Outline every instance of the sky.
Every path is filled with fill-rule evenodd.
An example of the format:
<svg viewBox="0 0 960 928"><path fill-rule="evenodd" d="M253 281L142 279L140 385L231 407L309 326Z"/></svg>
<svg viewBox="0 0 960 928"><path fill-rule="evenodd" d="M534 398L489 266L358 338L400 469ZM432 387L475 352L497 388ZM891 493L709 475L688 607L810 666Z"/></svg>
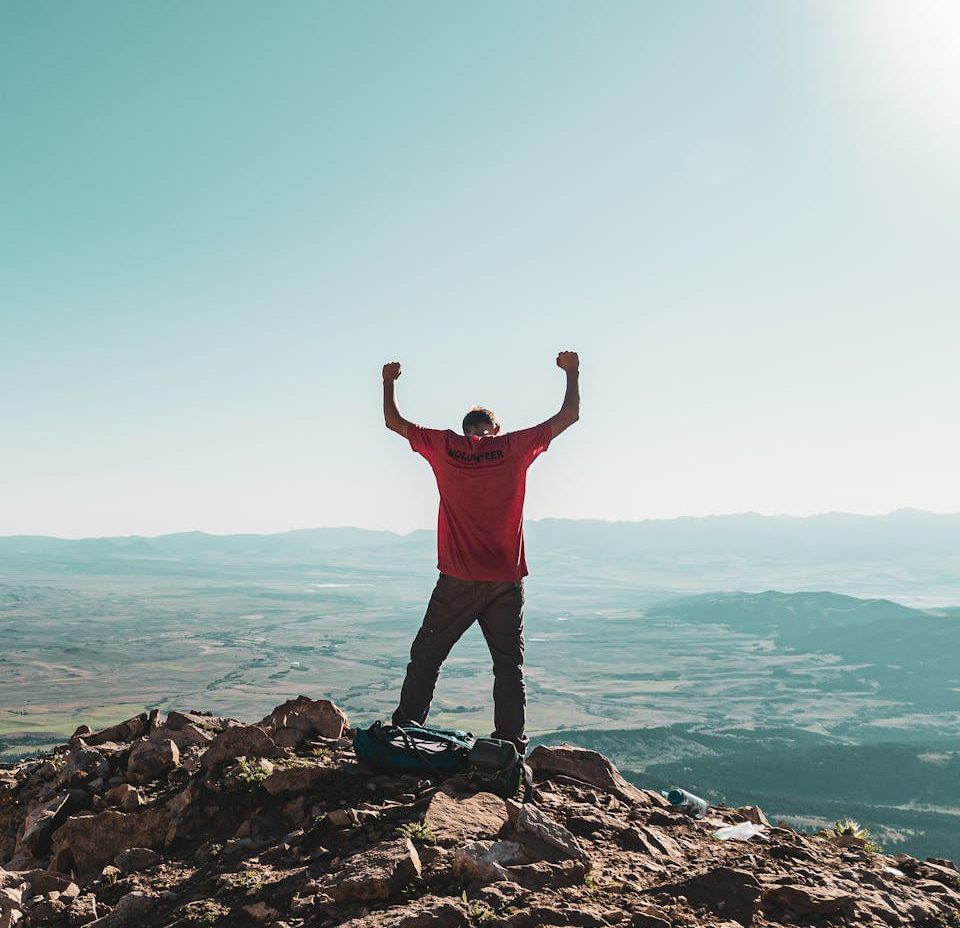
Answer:
<svg viewBox="0 0 960 928"><path fill-rule="evenodd" d="M826 511L960 510L960 363L960 7L951 2L636 2L342 3L217 0L144 4L34 0L0 5L0 534L109 535L181 531L262 532L341 524L404 532L436 524L436 488L427 464L382 425L381 365L399 359L398 408L421 425L454 429L473 404L494 408L507 431L539 423L559 410L564 383L555 354L570 348L581 354L582 417L530 469L526 516L626 520L747 511L802 514Z"/></svg>

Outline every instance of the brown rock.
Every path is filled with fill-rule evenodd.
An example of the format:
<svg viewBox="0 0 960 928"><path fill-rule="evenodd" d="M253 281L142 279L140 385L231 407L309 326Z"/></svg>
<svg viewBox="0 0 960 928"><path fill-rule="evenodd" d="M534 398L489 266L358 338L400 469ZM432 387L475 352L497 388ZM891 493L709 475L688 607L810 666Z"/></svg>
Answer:
<svg viewBox="0 0 960 928"><path fill-rule="evenodd" d="M569 860L558 864L541 861L530 864L513 865L505 867L507 879L527 889L536 890L582 885L588 871L581 861Z"/></svg>
<svg viewBox="0 0 960 928"><path fill-rule="evenodd" d="M150 848L135 847L119 851L114 860L114 864L125 874L136 872L151 868L160 862L161 856L154 850Z"/></svg>
<svg viewBox="0 0 960 928"><path fill-rule="evenodd" d="M850 894L831 887L815 887L795 885L779 885L768 888L764 894L764 901L777 907L789 910L801 915L825 915L838 914L851 919L855 913L855 898Z"/></svg>
<svg viewBox="0 0 960 928"><path fill-rule="evenodd" d="M165 725L157 728L150 734L149 740L155 742L172 741L177 747L181 751L194 746L207 747L213 741L214 733L200 728L189 722L178 729L173 729Z"/></svg>
<svg viewBox="0 0 960 928"><path fill-rule="evenodd" d="M276 707L259 723L271 736L284 730L282 742L289 746L293 746L301 741L311 737L340 738L348 725L348 720L344 713L330 700L314 700L301 695Z"/></svg>
<svg viewBox="0 0 960 928"><path fill-rule="evenodd" d="M138 742L131 751L127 766L127 777L135 783L146 783L157 778L179 764L179 750L175 743L169 739L155 742L148 739Z"/></svg>
<svg viewBox="0 0 960 928"><path fill-rule="evenodd" d="M67 820L53 835L51 870L67 873L75 870L80 876L89 876L97 873L122 850L133 847L157 848L163 845L169 822L168 812L162 809L149 809L141 813L129 814L108 810L98 814L75 816Z"/></svg>
<svg viewBox="0 0 960 928"><path fill-rule="evenodd" d="M646 906L633 913L630 923L630 928L671 928L672 922L668 914L663 910L655 906Z"/></svg>
<svg viewBox="0 0 960 928"><path fill-rule="evenodd" d="M559 851L565 856L583 863L588 871L592 865L589 856L572 833L554 820L542 810L531 804L523 804L520 809L517 821L517 827L520 832L527 832L551 847Z"/></svg>
<svg viewBox="0 0 960 928"><path fill-rule="evenodd" d="M522 863L529 861L519 843L512 841L473 841L456 850L453 860L453 873L465 881L478 881L484 883L494 882L509 879L506 869L507 865Z"/></svg>
<svg viewBox="0 0 960 928"><path fill-rule="evenodd" d="M767 827L773 827L761 809L755 806L746 806L738 809L738 811L746 821Z"/></svg>
<svg viewBox="0 0 960 928"><path fill-rule="evenodd" d="M70 797L69 792L61 792L30 810L24 819L23 830L17 841L16 852L27 851L32 857L39 857L46 853L51 835L69 816L68 804Z"/></svg>
<svg viewBox="0 0 960 928"><path fill-rule="evenodd" d="M272 795L277 796L287 794L301 794L309 792L316 788L330 773L329 769L318 764L308 766L298 766L276 769L262 781L262 786Z"/></svg>
<svg viewBox="0 0 960 928"><path fill-rule="evenodd" d="M182 730L186 725L192 725L214 736L230 727L243 725L238 720L226 717L220 717L209 714L172 710L168 715L164 724L166 728L176 731Z"/></svg>
<svg viewBox="0 0 960 928"><path fill-rule="evenodd" d="M721 916L733 919L743 925L750 925L759 908L762 895L761 885L751 873L727 867L717 867L685 880L656 887L649 891L685 897L690 904L704 907Z"/></svg>
<svg viewBox="0 0 960 928"><path fill-rule="evenodd" d="M149 712L145 712L112 726L93 732L86 726L79 727L70 740L75 741L82 739L88 745L94 746L107 742L129 742L142 737L148 735L157 722L158 710L154 709Z"/></svg>
<svg viewBox="0 0 960 928"><path fill-rule="evenodd" d="M553 774L562 774L609 792L629 803L645 802L646 798L640 790L625 780L611 761L597 752L566 745L551 747L539 744L529 756L527 762L535 774L546 778Z"/></svg>
<svg viewBox="0 0 960 928"><path fill-rule="evenodd" d="M410 839L404 838L378 844L347 859L342 867L328 883L321 883L318 891L336 902L351 902L381 900L388 899L415 878L421 875L421 864L416 850Z"/></svg>
<svg viewBox="0 0 960 928"><path fill-rule="evenodd" d="M205 769L209 770L226 761L233 761L240 757L257 758L275 758L282 752L265 731L260 726L249 725L228 728L214 739L210 747L203 756L202 764Z"/></svg>
<svg viewBox="0 0 960 928"><path fill-rule="evenodd" d="M91 894L86 894L78 897L72 904L68 912L68 923L71 928L78 928L89 924L97 919L98 915L96 897Z"/></svg>
<svg viewBox="0 0 960 928"><path fill-rule="evenodd" d="M125 812L135 812L145 804L143 796L137 788L127 783L123 783L107 791L105 798L108 804L116 806Z"/></svg>
<svg viewBox="0 0 960 928"><path fill-rule="evenodd" d="M492 838L498 836L510 822L504 800L492 794L483 792L463 798L453 796L441 790L433 795L425 813L424 824L433 834L440 845L452 845L479 838Z"/></svg>
<svg viewBox="0 0 960 928"><path fill-rule="evenodd" d="M659 829L652 826L632 826L625 829L619 834L620 845L628 849L640 851L655 857L667 857L678 861L683 859L683 853L678 843L672 838Z"/></svg>

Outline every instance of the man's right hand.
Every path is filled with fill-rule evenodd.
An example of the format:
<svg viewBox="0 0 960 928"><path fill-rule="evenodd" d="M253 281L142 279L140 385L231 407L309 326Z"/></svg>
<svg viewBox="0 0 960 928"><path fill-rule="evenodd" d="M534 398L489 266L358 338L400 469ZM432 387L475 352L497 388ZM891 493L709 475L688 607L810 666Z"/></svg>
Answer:
<svg viewBox="0 0 960 928"><path fill-rule="evenodd" d="M579 359L576 351L562 351L558 354L556 362L558 367L567 372L577 372L579 368Z"/></svg>
<svg viewBox="0 0 960 928"><path fill-rule="evenodd" d="M389 362L383 366L383 380L386 382L396 381L401 375L401 367L400 362L396 361Z"/></svg>

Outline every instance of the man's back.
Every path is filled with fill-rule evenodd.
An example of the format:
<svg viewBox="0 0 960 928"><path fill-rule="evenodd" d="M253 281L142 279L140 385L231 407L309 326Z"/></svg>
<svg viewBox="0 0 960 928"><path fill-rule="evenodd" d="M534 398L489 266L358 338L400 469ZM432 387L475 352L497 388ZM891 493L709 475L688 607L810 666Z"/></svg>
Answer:
<svg viewBox="0 0 960 928"><path fill-rule="evenodd" d="M427 429L410 424L407 435L411 448L426 458L434 471L440 496L438 519L438 569L442 573L466 580L491 581L517 581L528 574L525 558L522 523L527 469L536 457L548 448L552 437L551 426L544 424L504 435L463 436L448 430Z"/></svg>

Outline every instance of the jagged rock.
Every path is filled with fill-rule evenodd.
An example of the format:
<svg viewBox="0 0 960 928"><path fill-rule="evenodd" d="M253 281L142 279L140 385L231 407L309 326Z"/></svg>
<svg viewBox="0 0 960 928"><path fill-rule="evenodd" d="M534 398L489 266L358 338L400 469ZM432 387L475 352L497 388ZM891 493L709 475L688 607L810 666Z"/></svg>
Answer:
<svg viewBox="0 0 960 928"><path fill-rule="evenodd" d="M743 925L750 925L759 908L762 895L761 885L751 873L728 867L717 867L685 880L656 887L655 892L684 897L693 905L702 906L719 915L731 918Z"/></svg>
<svg viewBox="0 0 960 928"><path fill-rule="evenodd" d="M233 761L240 757L255 758L275 758L282 752L262 727L250 725L232 727L217 735L209 748L203 756L202 765L205 769L210 770L226 761Z"/></svg>
<svg viewBox="0 0 960 928"><path fill-rule="evenodd" d="M110 766L107 758L102 751L90 746L83 739L78 739L72 746L67 756L65 765L59 774L56 781L58 785L74 783L74 785L86 783L105 776L109 773Z"/></svg>
<svg viewBox="0 0 960 928"><path fill-rule="evenodd" d="M453 796L441 790L433 795L425 813L424 824L441 845L459 844L466 840L496 837L510 821L504 800L490 793L484 792L462 798Z"/></svg>
<svg viewBox="0 0 960 928"><path fill-rule="evenodd" d="M738 812L742 815L745 820L754 824L761 825L769 828L773 827L770 822L760 808L755 806L746 806L738 809Z"/></svg>
<svg viewBox="0 0 960 928"><path fill-rule="evenodd" d="M660 830L652 826L632 826L623 830L618 836L621 846L631 850L641 851L655 857L664 856L678 861L683 859L683 854L681 848L675 840Z"/></svg>
<svg viewBox="0 0 960 928"><path fill-rule="evenodd" d="M476 880L485 883L510 879L506 869L507 865L523 863L528 861L518 841L490 841L480 840L468 843L456 851L453 860L453 871L456 876L468 881Z"/></svg>
<svg viewBox="0 0 960 928"><path fill-rule="evenodd" d="M271 922L277 919L280 913L277 910L270 907L261 901L243 906L243 911L255 920L263 922Z"/></svg>
<svg viewBox="0 0 960 928"><path fill-rule="evenodd" d="M71 742L82 739L87 745L95 746L107 742L129 742L148 735L157 722L158 710L153 709L149 713L145 712L112 726L93 732L85 725L79 727L71 737Z"/></svg>
<svg viewBox="0 0 960 928"><path fill-rule="evenodd" d="M112 912L90 923L90 928L141 928L145 919L156 907L156 897L140 891L135 891L125 895L121 898Z"/></svg>
<svg viewBox="0 0 960 928"><path fill-rule="evenodd" d="M24 820L22 833L16 842L16 853L25 851L34 857L39 857L46 853L52 833L66 820L70 813L69 807L70 795L67 791L57 794L52 798L29 811Z"/></svg>
<svg viewBox="0 0 960 928"><path fill-rule="evenodd" d="M598 912L582 909L565 908L543 905L539 905L511 915L500 923L511 928L559 928L559 926L576 926L576 928L607 928L611 923Z"/></svg>
<svg viewBox="0 0 960 928"><path fill-rule="evenodd" d="M168 739L155 742L148 739L139 742L132 748L127 765L127 778L136 783L146 783L159 777L171 769L179 763L179 750L175 743Z"/></svg>
<svg viewBox="0 0 960 928"><path fill-rule="evenodd" d="M167 741L172 741L180 751L194 746L207 747L213 741L214 733L200 728L192 723L187 723L177 730L165 725L161 726L153 730L149 736L149 740L156 743Z"/></svg>
<svg viewBox="0 0 960 928"><path fill-rule="evenodd" d="M535 774L547 778L553 774L561 774L589 784L611 793L629 803L642 802L646 799L640 790L625 780L611 761L599 753L585 749L566 745L551 747L538 744L526 761Z"/></svg>
<svg viewBox="0 0 960 928"><path fill-rule="evenodd" d="M633 913L630 923L630 928L671 928L672 922L668 913L656 906L646 906L641 909Z"/></svg>
<svg viewBox="0 0 960 928"><path fill-rule="evenodd" d="M71 899L79 894L79 888L76 883L66 876L46 870L34 869L20 874L29 885L31 894L36 895L50 894L54 892Z"/></svg>
<svg viewBox="0 0 960 928"><path fill-rule="evenodd" d="M764 894L764 901L780 908L789 910L801 915L825 915L838 914L851 919L855 913L855 898L848 893L829 887L815 887L786 884L768 888Z"/></svg>
<svg viewBox="0 0 960 928"><path fill-rule="evenodd" d="M174 710L169 712L164 726L177 732L187 725L192 725L209 733L214 736L230 727L240 726L244 724L235 719L196 712L185 712Z"/></svg>
<svg viewBox="0 0 960 928"><path fill-rule="evenodd" d="M53 924L62 918L67 909L67 904L57 899L44 899L30 906L28 912L31 925L44 926Z"/></svg>
<svg viewBox="0 0 960 928"><path fill-rule="evenodd" d="M127 874L144 870L154 866L160 862L161 856L154 850L150 848L135 847L123 850L115 856L114 863L122 872Z"/></svg>
<svg viewBox="0 0 960 928"><path fill-rule="evenodd" d="M589 870L591 866L591 859L573 834L567 829L549 817L545 812L530 803L521 806L517 821L518 830L527 832L572 859L580 861Z"/></svg>
<svg viewBox="0 0 960 928"><path fill-rule="evenodd" d="M465 910L459 899L455 900L427 896L412 903L399 912L380 911L342 923L340 928L465 928L471 923Z"/></svg>
<svg viewBox="0 0 960 928"><path fill-rule="evenodd" d="M0 924L14 925L22 919L23 903L23 895L28 883L19 879L19 875L9 874L0 868ZM19 881L14 883L14 878Z"/></svg>
<svg viewBox="0 0 960 928"><path fill-rule="evenodd" d="M259 724L282 745L292 747L311 737L339 739L349 724L346 716L331 700L314 700L302 695L274 708Z"/></svg>
<svg viewBox="0 0 960 928"><path fill-rule="evenodd" d="M67 820L53 835L51 869L61 872L75 871L81 875L89 875L97 872L122 850L133 847L160 847L164 842L169 824L169 815L165 809L149 809L134 815L108 810L98 814L75 816Z"/></svg>
<svg viewBox="0 0 960 928"><path fill-rule="evenodd" d="M588 871L582 861L568 860L558 864L541 861L529 864L512 865L505 867L506 879L528 889L537 890L582 885Z"/></svg>
<svg viewBox="0 0 960 928"><path fill-rule="evenodd" d="M135 787L127 783L123 783L108 790L104 797L108 804L116 806L123 812L135 812L144 805L145 801L140 791Z"/></svg>
<svg viewBox="0 0 960 928"><path fill-rule="evenodd" d="M96 897L91 894L85 894L79 896L70 907L68 914L68 923L71 928L80 928L89 924L97 920L98 914Z"/></svg>
<svg viewBox="0 0 960 928"><path fill-rule="evenodd" d="M406 838L381 843L347 859L342 868L332 876L331 881L320 885L319 891L336 902L350 902L384 900L389 898L422 872L419 856L412 842Z"/></svg>
<svg viewBox="0 0 960 928"><path fill-rule="evenodd" d="M264 779L262 785L267 792L276 796L292 794L303 794L312 791L325 778L329 775L329 770L321 765L312 765L308 766L298 766L276 769Z"/></svg>

